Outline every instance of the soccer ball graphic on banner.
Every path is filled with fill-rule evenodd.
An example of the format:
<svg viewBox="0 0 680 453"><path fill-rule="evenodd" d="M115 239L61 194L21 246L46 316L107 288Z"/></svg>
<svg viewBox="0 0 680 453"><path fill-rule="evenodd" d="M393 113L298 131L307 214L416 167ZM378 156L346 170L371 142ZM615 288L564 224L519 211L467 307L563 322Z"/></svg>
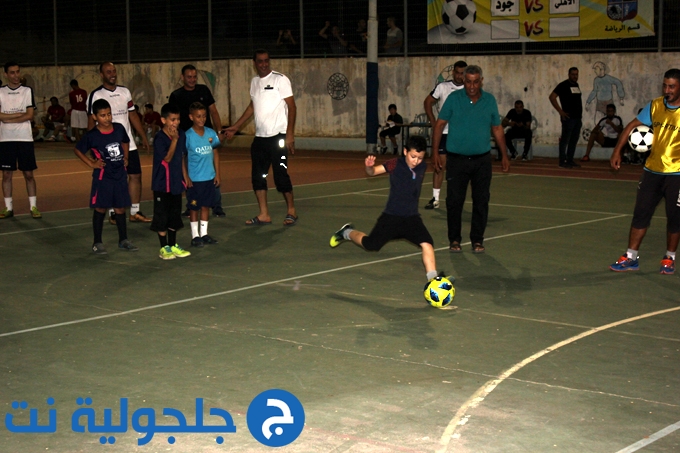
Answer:
<svg viewBox="0 0 680 453"><path fill-rule="evenodd" d="M427 302L432 306L437 308L441 308L445 307L451 303L455 295L455 289L451 281L445 277L437 276L425 285L424 290L424 296Z"/></svg>
<svg viewBox="0 0 680 453"><path fill-rule="evenodd" d="M442 7L442 19L444 24L448 30L455 34L462 34L467 33L472 25L476 20L476 6L473 0L446 0Z"/></svg>
<svg viewBox="0 0 680 453"><path fill-rule="evenodd" d="M642 153L646 152L651 150L653 142L653 130L645 125L641 125L634 128L631 132L628 138L628 142L631 148L635 151Z"/></svg>

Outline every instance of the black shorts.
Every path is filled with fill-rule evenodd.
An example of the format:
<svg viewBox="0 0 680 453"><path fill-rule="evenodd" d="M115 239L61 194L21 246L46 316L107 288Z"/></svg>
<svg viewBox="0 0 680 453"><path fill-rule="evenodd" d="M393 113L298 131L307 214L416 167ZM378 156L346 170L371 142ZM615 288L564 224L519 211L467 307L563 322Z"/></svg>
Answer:
<svg viewBox="0 0 680 453"><path fill-rule="evenodd" d="M252 161L251 176L253 190L267 190L267 177L270 167L272 167L276 189L282 193L292 192L293 188L290 178L287 171L288 165L287 147L285 145L285 134L279 134L272 137L255 137L251 146L251 157Z"/></svg>
<svg viewBox="0 0 680 453"><path fill-rule="evenodd" d="M93 176L90 201L90 208L101 208L105 209L114 208L125 208L131 206L131 200L128 187L127 176L119 179L104 178L100 180L97 176Z"/></svg>
<svg viewBox="0 0 680 453"><path fill-rule="evenodd" d="M10 142L0 142L0 168L5 171L16 171L17 167L21 171L32 171L38 168L35 157L34 146L34 142L12 141Z"/></svg>
<svg viewBox="0 0 680 453"><path fill-rule="evenodd" d="M615 147L618 141L618 139L606 137L604 137L604 139L602 147L605 148L611 148Z"/></svg>
<svg viewBox="0 0 680 453"><path fill-rule="evenodd" d="M187 209L194 211L198 211L203 207L212 208L215 204L215 187L213 179L208 181L200 181L198 182L194 181L192 187L187 188L186 192L187 204Z"/></svg>
<svg viewBox="0 0 680 453"><path fill-rule="evenodd" d="M666 213L667 221L667 233L676 233L680 232L680 199L680 175L666 175L658 174L645 170L642 175L639 182L633 218L631 226L637 229L645 229L649 227L656 207L662 198L665 198Z"/></svg>
<svg viewBox="0 0 680 453"><path fill-rule="evenodd" d="M401 129L400 127L396 126L395 127L391 127L387 129L382 130L379 135L381 137L394 137L400 133Z"/></svg>
<svg viewBox="0 0 680 453"><path fill-rule="evenodd" d="M138 149L133 151L129 151L128 156L128 166L126 167L128 175L137 175L142 173L141 164Z"/></svg>
<svg viewBox="0 0 680 453"><path fill-rule="evenodd" d="M152 222L150 228L152 231L161 232L169 230L167 229L178 230L184 226L181 216L182 206L182 194L174 194L163 192L154 191L154 210Z"/></svg>
<svg viewBox="0 0 680 453"><path fill-rule="evenodd" d="M439 147L438 154L446 156L447 153L446 146L448 134L442 134L442 135Z"/></svg>
<svg viewBox="0 0 680 453"><path fill-rule="evenodd" d="M418 246L422 243L428 243L433 245L433 240L430 234L419 215L407 217L396 216L383 213L378 219L370 234L362 239L362 246L369 251L378 251L389 241L400 239L404 239Z"/></svg>

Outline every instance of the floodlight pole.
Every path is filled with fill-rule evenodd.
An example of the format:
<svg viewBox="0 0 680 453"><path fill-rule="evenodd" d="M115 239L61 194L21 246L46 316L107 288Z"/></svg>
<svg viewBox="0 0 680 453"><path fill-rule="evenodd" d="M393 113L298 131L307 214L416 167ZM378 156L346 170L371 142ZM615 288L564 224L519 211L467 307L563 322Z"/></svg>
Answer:
<svg viewBox="0 0 680 453"><path fill-rule="evenodd" d="M378 111L378 90L379 86L378 67L378 32L377 9L377 0L369 0L368 22L367 27L368 36L367 47L366 76L366 140L367 152L372 155L377 144L377 131L379 126Z"/></svg>

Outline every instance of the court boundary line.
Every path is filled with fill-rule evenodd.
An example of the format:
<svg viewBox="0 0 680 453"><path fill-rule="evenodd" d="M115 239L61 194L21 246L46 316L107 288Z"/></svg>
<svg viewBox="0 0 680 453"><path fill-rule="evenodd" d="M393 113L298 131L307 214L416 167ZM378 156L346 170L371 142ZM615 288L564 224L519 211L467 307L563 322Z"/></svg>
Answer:
<svg viewBox="0 0 680 453"><path fill-rule="evenodd" d="M590 329L579 334L568 338L543 349L515 364L500 374L494 379L488 381L474 392L468 399L458 410L445 429L440 439L441 449L437 450L438 453L442 453L446 452L452 439L458 439L462 436L456 432L456 427L465 425L472 416L466 412L474 409L482 403L488 396L492 392L501 384L515 373L527 365L554 351L581 339L618 326L636 321L671 312L680 311L680 306L646 313L632 317L627 318Z"/></svg>
<svg viewBox="0 0 680 453"><path fill-rule="evenodd" d="M641 440L624 448L615 453L632 453L639 450L652 443L666 436L679 429L680 429L680 421L679 421Z"/></svg>
<svg viewBox="0 0 680 453"><path fill-rule="evenodd" d="M9 332L0 333L0 338L61 327L104 319L113 318L146 311L202 300L269 286L282 283L341 271L393 261L416 256L421 256L421 251L393 257L357 263L350 265L310 273L261 283L199 296L158 304L97 316L68 321ZM564 228L614 219L624 216L620 215L597 219L547 227L505 234L486 239L486 241L496 240L504 238ZM448 247L442 247L434 250L439 251L448 250ZM469 245L469 241L460 245Z"/></svg>

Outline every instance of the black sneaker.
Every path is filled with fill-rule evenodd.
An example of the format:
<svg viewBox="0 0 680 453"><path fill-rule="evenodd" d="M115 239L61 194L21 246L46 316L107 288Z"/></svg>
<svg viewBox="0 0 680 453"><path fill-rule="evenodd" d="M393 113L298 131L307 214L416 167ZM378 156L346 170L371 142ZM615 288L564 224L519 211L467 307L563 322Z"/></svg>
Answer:
<svg viewBox="0 0 680 453"><path fill-rule="evenodd" d="M208 235L205 235L200 238L204 244L217 244L218 242L219 241L213 238Z"/></svg>
<svg viewBox="0 0 680 453"><path fill-rule="evenodd" d="M199 247L199 248L204 246L204 244L203 240L199 237L196 237L191 240L191 246L194 247Z"/></svg>
<svg viewBox="0 0 680 453"><path fill-rule="evenodd" d="M580 168L581 166L581 165L574 162L575 161L570 161L569 163L568 161L568 166L569 164L571 168Z"/></svg>
<svg viewBox="0 0 680 453"><path fill-rule="evenodd" d="M523 154L522 157L522 161L528 161L529 159L528 160L528 156L527 154Z"/></svg>
<svg viewBox="0 0 680 453"><path fill-rule="evenodd" d="M221 206L218 206L213 209L213 215L216 217L226 217L226 213L224 211Z"/></svg>
<svg viewBox="0 0 680 453"><path fill-rule="evenodd" d="M386 154L387 150L387 147L381 147L381 152L379 153L383 155Z"/></svg>
<svg viewBox="0 0 680 453"><path fill-rule="evenodd" d="M437 200L433 197L425 206L424 209L432 210L433 209L438 209L440 205L439 201Z"/></svg>

